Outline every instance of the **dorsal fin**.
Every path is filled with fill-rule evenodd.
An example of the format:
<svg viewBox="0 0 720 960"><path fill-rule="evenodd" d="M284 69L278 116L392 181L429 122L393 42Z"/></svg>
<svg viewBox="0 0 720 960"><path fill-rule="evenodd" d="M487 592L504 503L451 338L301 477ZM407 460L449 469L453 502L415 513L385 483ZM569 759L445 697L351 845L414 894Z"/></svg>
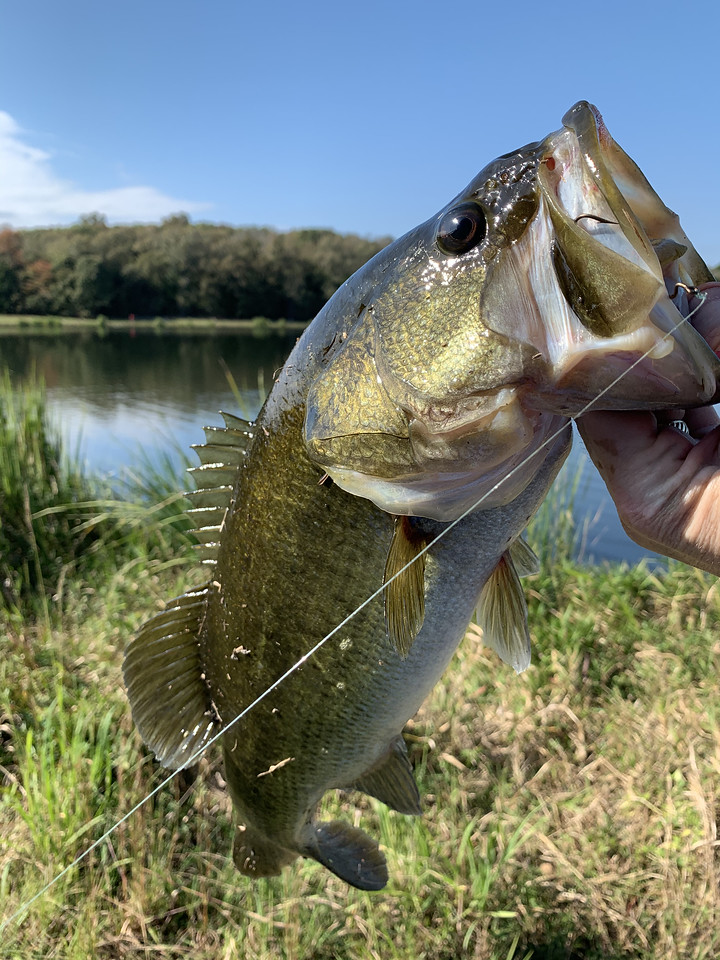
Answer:
<svg viewBox="0 0 720 960"><path fill-rule="evenodd" d="M204 678L199 641L199 635L205 615L210 583L170 601L165 610L145 623L126 649L123 666L123 673L134 720L144 741L163 765L173 769L182 768L219 729L219 720Z"/></svg>
<svg viewBox="0 0 720 960"><path fill-rule="evenodd" d="M195 482L197 489L186 494L192 505L187 515L195 525L198 542L197 550L203 562L207 564L215 563L225 516L231 504L238 469L244 460L254 435L254 425L250 422L226 413L221 413L226 426L208 426L204 428L206 443L192 446L201 464L188 470Z"/></svg>
<svg viewBox="0 0 720 960"><path fill-rule="evenodd" d="M483 633L483 642L495 650L502 659L520 673L529 666L531 652L527 618L527 607L521 584L510 551L506 551L483 587L476 612L477 622Z"/></svg>
<svg viewBox="0 0 720 960"><path fill-rule="evenodd" d="M229 413L222 411L220 413L225 423L226 430L236 430L248 437L248 442L253 438L255 423Z"/></svg>
<svg viewBox="0 0 720 960"><path fill-rule="evenodd" d="M221 464L225 466L237 466L245 459L246 452L243 447L238 447L228 444L214 443L197 444L191 445L202 465L208 465Z"/></svg>
<svg viewBox="0 0 720 960"><path fill-rule="evenodd" d="M414 528L410 517L400 516L395 518L395 527L385 566L383 582L388 584L384 592L386 630L391 642L402 658L407 656L424 620L424 584L425 554L420 554L427 543L426 537ZM402 569L409 563L408 569Z"/></svg>

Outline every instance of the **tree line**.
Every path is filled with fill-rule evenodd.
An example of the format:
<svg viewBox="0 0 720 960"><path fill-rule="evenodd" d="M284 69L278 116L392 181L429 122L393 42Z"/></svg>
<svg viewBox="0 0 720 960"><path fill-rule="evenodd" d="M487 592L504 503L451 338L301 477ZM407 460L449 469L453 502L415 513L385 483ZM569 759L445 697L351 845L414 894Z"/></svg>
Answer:
<svg viewBox="0 0 720 960"><path fill-rule="evenodd" d="M247 319L259 316L309 322L341 283L388 242L390 238L373 240L322 229L307 229L282 232L267 228L191 223L185 215L172 216L158 225L109 226L103 217L91 214L70 227L18 230L0 229L0 313L89 317L207 317Z"/></svg>

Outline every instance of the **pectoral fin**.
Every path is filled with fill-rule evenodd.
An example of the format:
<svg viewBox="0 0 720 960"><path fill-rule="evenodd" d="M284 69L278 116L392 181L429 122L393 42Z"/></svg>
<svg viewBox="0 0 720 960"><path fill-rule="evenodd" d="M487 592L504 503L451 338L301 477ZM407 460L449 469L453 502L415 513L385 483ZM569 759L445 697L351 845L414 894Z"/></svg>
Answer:
<svg viewBox="0 0 720 960"><path fill-rule="evenodd" d="M315 824L312 828L312 835L304 850L306 854L319 862L346 882L362 890L380 890L387 884L388 874L386 861L376 842L361 830L342 821L337 821Z"/></svg>
<svg viewBox="0 0 720 960"><path fill-rule="evenodd" d="M477 622L483 633L483 642L496 651L499 656L520 674L529 666L531 652L527 618L527 606L519 577L513 562L511 551L507 551L502 557L482 589L476 613Z"/></svg>
<svg viewBox="0 0 720 960"><path fill-rule="evenodd" d="M351 787L376 798L398 812L408 815L421 815L419 791L413 775L413 771L407 755L407 750L403 737L397 737L391 744L389 749L379 763L351 785Z"/></svg>
<svg viewBox="0 0 720 960"><path fill-rule="evenodd" d="M388 584L385 591L385 618L388 637L403 659L407 656L424 620L425 604L424 589L425 554L421 552L427 543L427 539L413 528L410 517L396 517L394 532L386 563L383 582Z"/></svg>

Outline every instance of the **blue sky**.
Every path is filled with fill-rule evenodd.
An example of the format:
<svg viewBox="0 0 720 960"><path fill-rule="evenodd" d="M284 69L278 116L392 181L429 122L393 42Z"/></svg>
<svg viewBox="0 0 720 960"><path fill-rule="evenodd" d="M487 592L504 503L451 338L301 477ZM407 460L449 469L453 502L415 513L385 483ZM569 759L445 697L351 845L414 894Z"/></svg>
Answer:
<svg viewBox="0 0 720 960"><path fill-rule="evenodd" d="M560 127L562 114L579 98L598 105L614 138L638 163L667 204L677 211L692 241L710 264L720 264L720 124L717 120L720 3L558 2L377 2L232 2L228 0L125 0L120 4L99 0L0 0L0 221L16 226L70 222L88 211L104 212L111 221L156 221L181 209L197 220L278 227L324 226L371 236L398 235L434 213L494 157Z"/></svg>

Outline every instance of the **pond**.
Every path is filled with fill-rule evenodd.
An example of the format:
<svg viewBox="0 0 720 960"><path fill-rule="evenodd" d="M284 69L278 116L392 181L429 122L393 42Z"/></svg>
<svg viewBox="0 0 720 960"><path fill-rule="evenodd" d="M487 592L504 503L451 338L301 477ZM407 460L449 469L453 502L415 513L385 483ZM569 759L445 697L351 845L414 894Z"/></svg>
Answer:
<svg viewBox="0 0 720 960"><path fill-rule="evenodd" d="M179 465L191 444L203 442L202 426L217 422L219 409L239 413L250 418L257 414L266 390L295 342L296 335L255 338L250 335L170 334L111 332L101 338L91 331L82 334L14 335L0 337L0 359L16 381L35 371L45 384L49 409L70 451L79 451L90 472L116 476L142 458L152 460L167 452ZM234 393L234 387L240 392L240 403Z"/></svg>
<svg viewBox="0 0 720 960"><path fill-rule="evenodd" d="M180 468L191 444L203 442L202 426L220 423L220 409L250 418L256 415L277 371L294 345L296 334L258 338L248 334L205 333L109 332L101 337L91 331L80 334L7 335L0 338L0 361L17 381L35 371L46 384L49 410L69 451L79 456L89 472L117 478L140 461L160 462L166 456ZM574 482L581 471L574 502L576 520L587 527L580 558L589 562L625 560L630 563L657 556L637 546L626 536L603 484L576 434L573 451L559 478L560 485Z"/></svg>

